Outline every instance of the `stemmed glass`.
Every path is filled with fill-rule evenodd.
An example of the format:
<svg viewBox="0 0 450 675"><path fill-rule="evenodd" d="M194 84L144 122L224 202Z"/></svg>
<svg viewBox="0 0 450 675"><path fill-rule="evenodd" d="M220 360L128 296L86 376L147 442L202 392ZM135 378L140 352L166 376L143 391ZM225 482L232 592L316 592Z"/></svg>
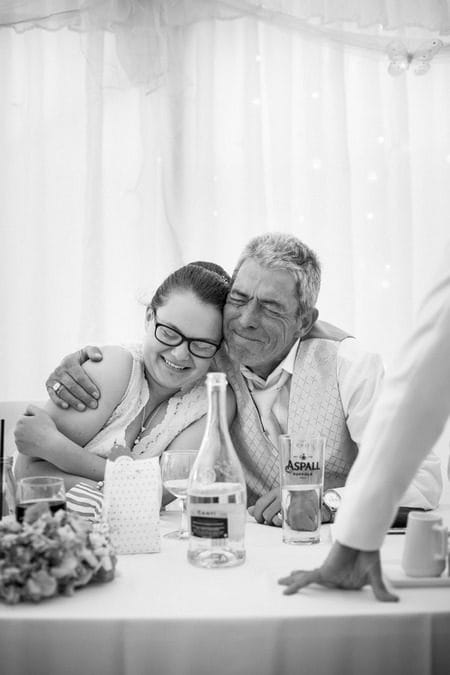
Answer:
<svg viewBox="0 0 450 675"><path fill-rule="evenodd" d="M163 536L169 538L182 539L186 539L188 535L186 509L187 487L190 472L196 457L196 451L183 450L185 451L167 451L162 456L161 465L163 486L173 495L179 500L181 513L180 526L178 530L169 533Z"/></svg>

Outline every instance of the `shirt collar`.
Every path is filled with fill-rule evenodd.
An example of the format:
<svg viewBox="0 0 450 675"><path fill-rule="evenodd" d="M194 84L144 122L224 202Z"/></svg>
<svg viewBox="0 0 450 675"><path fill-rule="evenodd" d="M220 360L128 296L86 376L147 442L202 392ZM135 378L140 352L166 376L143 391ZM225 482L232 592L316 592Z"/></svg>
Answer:
<svg viewBox="0 0 450 675"><path fill-rule="evenodd" d="M246 380L250 389L253 390L254 388L263 389L271 387L277 384L284 370L288 375L292 375L294 370L295 359L300 340L300 338L295 342L286 356L274 370L265 379L252 372L248 367L241 365L240 369L241 373Z"/></svg>

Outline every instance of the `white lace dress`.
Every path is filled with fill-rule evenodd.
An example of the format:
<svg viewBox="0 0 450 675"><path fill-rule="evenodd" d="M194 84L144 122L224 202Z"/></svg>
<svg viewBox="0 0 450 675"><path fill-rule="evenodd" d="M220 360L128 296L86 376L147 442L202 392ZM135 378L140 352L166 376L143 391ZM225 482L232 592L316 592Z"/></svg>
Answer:
<svg viewBox="0 0 450 675"><path fill-rule="evenodd" d="M126 445L125 438L127 427L139 416L149 399L149 389L145 376L142 349L142 345L121 345L130 352L133 358L132 370L127 388L121 401L103 427L91 441L85 446L86 450L102 457L107 458L114 443L121 445ZM205 414L207 410L207 401L206 390L203 381L185 391L181 391L172 396L169 400L164 419L139 441L131 450L134 455L147 458L161 455L170 443L182 431Z"/></svg>
<svg viewBox="0 0 450 675"><path fill-rule="evenodd" d="M145 374L142 349L142 345L121 345L130 352L133 358L132 370L127 388L121 401L103 427L89 443L84 447L85 451L107 458L114 443L126 445L126 430L143 410L149 399L149 390ZM180 391L169 399L164 419L130 449L134 456L144 458L159 456L180 433L191 424L207 413L207 399L206 390L203 381L184 391ZM67 507L89 518L97 517L102 502L101 493L83 483L79 483L67 492Z"/></svg>

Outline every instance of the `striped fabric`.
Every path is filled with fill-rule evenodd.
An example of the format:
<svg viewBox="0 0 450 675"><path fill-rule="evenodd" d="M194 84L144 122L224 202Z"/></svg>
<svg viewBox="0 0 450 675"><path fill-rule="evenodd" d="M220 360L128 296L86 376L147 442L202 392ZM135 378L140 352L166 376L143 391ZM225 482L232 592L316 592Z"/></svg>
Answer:
<svg viewBox="0 0 450 675"><path fill-rule="evenodd" d="M76 513L81 516L86 518L91 521L96 521L100 520L103 506L103 496L102 492L86 483L79 482L66 493L66 502L67 510Z"/></svg>

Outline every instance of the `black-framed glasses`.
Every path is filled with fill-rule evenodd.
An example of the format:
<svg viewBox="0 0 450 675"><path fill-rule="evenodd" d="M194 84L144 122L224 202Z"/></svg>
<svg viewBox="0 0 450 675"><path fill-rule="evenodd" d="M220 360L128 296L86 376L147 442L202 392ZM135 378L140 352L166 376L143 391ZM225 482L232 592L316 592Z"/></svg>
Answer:
<svg viewBox="0 0 450 675"><path fill-rule="evenodd" d="M155 321L155 325L154 336L159 342L167 346L177 346L185 342L187 342L189 352L193 355L199 358L212 358L216 353L221 345L210 341L199 338L189 338L176 329L161 323ZM156 312L155 319L156 321Z"/></svg>

